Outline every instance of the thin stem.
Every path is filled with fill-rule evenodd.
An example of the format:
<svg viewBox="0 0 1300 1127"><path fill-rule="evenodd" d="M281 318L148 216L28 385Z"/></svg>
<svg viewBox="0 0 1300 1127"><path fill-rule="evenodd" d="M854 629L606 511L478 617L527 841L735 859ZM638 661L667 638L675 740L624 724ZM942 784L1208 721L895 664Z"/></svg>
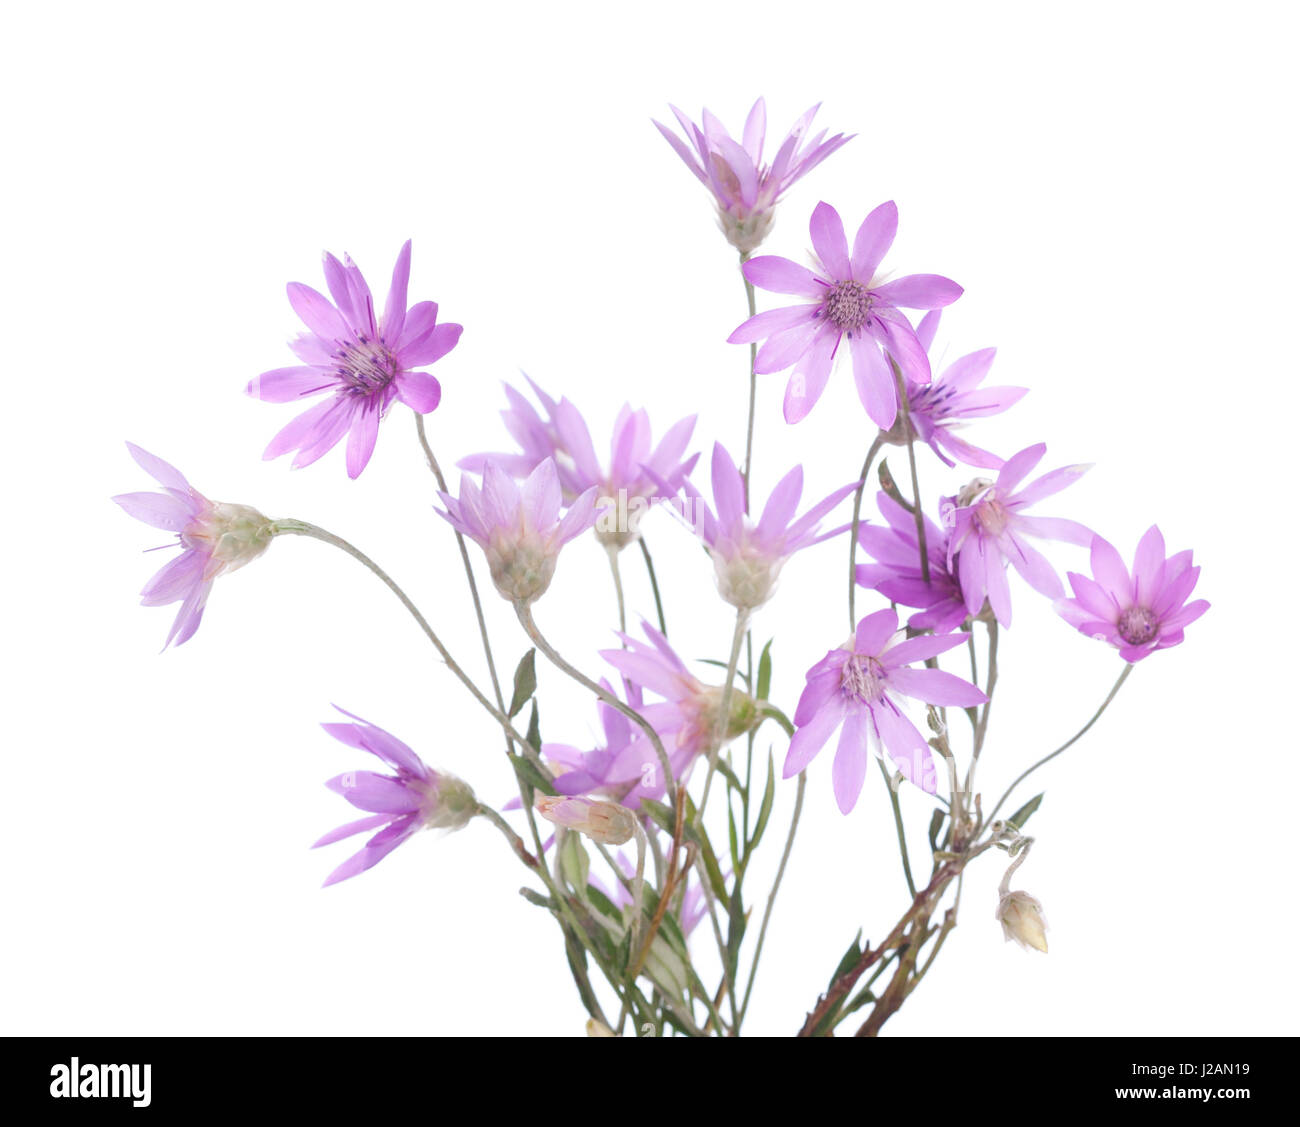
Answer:
<svg viewBox="0 0 1300 1127"><path fill-rule="evenodd" d="M988 816L987 822L991 823L1006 800L1019 784L1035 771L1065 751L1081 738L1097 721L1106 710L1133 669L1133 664L1129 663L1124 668L1102 704L1084 726L1064 744L1032 765L1018 776L1003 794Z"/></svg>
<svg viewBox="0 0 1300 1127"><path fill-rule="evenodd" d="M746 438L746 450L742 477L745 512L749 512L749 491L752 466L756 397L756 365L757 341L750 343L748 416ZM756 298L754 285L745 277L744 282L750 318L756 316ZM750 255L746 252L742 252L740 257L743 277L743 267Z"/></svg>
<svg viewBox="0 0 1300 1127"><path fill-rule="evenodd" d="M530 868L536 870L539 865L538 858L529 853L522 839L495 809L480 803L477 807L476 813L484 817L500 830L518 857Z"/></svg>
<svg viewBox="0 0 1300 1127"><path fill-rule="evenodd" d="M741 645L744 638L748 612L741 608L737 613L728 665L727 676L722 689L719 714L709 756L709 766L701 799L696 811L695 822L697 826L701 823L717 764L719 753L730 725L730 710L734 681L738 664Z"/></svg>
<svg viewBox="0 0 1300 1127"><path fill-rule="evenodd" d="M795 806L784 849L775 879L767 901L751 966L748 982L735 1026L737 1034L746 1015L769 923L777 894L781 885L794 842L802 811L806 779L806 773L801 771L798 777Z"/></svg>
<svg viewBox="0 0 1300 1127"><path fill-rule="evenodd" d="M607 552L609 559L613 581L617 598L618 620L620 633L626 633L626 625L624 593L619 562L619 548L612 544L607 546Z"/></svg>
<svg viewBox="0 0 1300 1127"><path fill-rule="evenodd" d="M482 640L486 660L495 698L499 709L504 712L505 705L492 651L482 605L464 536L459 530L455 530L455 536L461 556ZM415 412L417 434L428 464L442 493L448 493L447 484L426 435L423 416Z"/></svg>
<svg viewBox="0 0 1300 1127"><path fill-rule="evenodd" d="M917 892L910 864L910 858L901 811L899 798L888 771L882 760L876 760L888 790L894 818L904 874L910 895L915 899Z"/></svg>
<svg viewBox="0 0 1300 1127"><path fill-rule="evenodd" d="M637 540L644 559L649 580L652 589L660 631L666 639L668 634L663 606L652 557L643 536L638 536Z"/></svg>
<svg viewBox="0 0 1300 1127"><path fill-rule="evenodd" d="M858 543L861 507L866 483L872 463L885 441L885 432L879 431L872 443L863 464L854 498L850 540L850 546L848 608L850 631L856 628L855 606L856 586L856 554Z"/></svg>
<svg viewBox="0 0 1300 1127"><path fill-rule="evenodd" d="M665 787L671 803L675 804L677 800L677 785L671 769L671 763L658 732L640 713L630 707L604 687L587 677L565 660L547 641L536 624L529 606L522 602L515 602L515 609L520 622L531 641L555 666L596 695L601 700L631 720L646 734L654 749L665 775Z"/></svg>
<svg viewBox="0 0 1300 1127"><path fill-rule="evenodd" d="M910 420L907 391L904 378L897 364L891 358L890 363L894 371L899 396L899 410L907 437L907 447L912 488L913 510L918 539L922 583L930 583L930 568L926 540L924 508L920 492L914 445L915 433Z"/></svg>

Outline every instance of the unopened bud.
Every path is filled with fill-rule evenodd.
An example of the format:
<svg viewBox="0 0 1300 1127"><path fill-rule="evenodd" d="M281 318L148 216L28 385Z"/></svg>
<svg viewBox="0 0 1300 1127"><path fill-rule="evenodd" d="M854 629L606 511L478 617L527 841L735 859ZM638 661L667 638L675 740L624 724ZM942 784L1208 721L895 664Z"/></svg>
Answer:
<svg viewBox="0 0 1300 1127"><path fill-rule="evenodd" d="M535 801L535 808L542 817L555 824L584 834L601 845L621 845L630 840L636 832L636 818L627 808L611 802L582 797L538 795Z"/></svg>
<svg viewBox="0 0 1300 1127"><path fill-rule="evenodd" d="M1014 940L1027 950L1031 948L1047 954L1048 948L1045 932L1047 925L1040 902L1026 892L1018 890L1005 894L1000 899L996 915L1002 926L1005 940Z"/></svg>
<svg viewBox="0 0 1300 1127"><path fill-rule="evenodd" d="M586 1026L586 1032L588 1037L616 1037L617 1035L604 1023L593 1017L588 1019Z"/></svg>

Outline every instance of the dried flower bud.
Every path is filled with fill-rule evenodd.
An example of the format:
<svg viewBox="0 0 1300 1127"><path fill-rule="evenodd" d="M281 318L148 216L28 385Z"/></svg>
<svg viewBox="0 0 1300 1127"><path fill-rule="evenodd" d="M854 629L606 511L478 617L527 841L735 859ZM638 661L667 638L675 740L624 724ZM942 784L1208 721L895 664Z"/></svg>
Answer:
<svg viewBox="0 0 1300 1127"><path fill-rule="evenodd" d="M615 1037L617 1036L607 1025L595 1018L589 1018L586 1024L586 1032L588 1037Z"/></svg>
<svg viewBox="0 0 1300 1127"><path fill-rule="evenodd" d="M621 845L630 840L636 832L636 820L631 811L615 803L582 797L538 795L535 801L535 808L542 817L555 824L584 834L598 843L606 845Z"/></svg>
<svg viewBox="0 0 1300 1127"><path fill-rule="evenodd" d="M1000 899L996 915L1002 926L1005 940L1014 940L1026 949L1032 948L1046 954L1048 949L1045 933L1047 925L1040 902L1024 891L1017 890L1004 894Z"/></svg>

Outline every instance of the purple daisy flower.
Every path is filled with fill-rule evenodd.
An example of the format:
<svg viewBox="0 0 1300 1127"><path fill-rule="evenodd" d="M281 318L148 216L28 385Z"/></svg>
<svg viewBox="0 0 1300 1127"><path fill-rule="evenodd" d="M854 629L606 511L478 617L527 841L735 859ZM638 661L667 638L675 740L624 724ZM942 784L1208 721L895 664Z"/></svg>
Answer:
<svg viewBox="0 0 1300 1127"><path fill-rule="evenodd" d="M715 444L712 457L712 489L717 512L716 516L691 482L683 483L693 509L693 527L708 548L713 561L718 589L724 600L739 609L753 609L765 603L773 593L782 566L796 552L844 531L844 526L818 536L818 522L858 486L855 481L836 490L795 519L803 487L803 466L796 466L775 486L757 522L751 520L746 511L743 477L722 444Z"/></svg>
<svg viewBox="0 0 1300 1127"><path fill-rule="evenodd" d="M262 553L275 535L274 523L250 506L211 502L191 486L183 475L167 462L128 442L128 449L135 461L163 487L163 492L138 492L114 496L113 500L130 515L155 528L174 533L183 551L154 575L141 592L144 606L159 606L178 601L182 602L164 645L183 644L197 631L213 582L221 575L236 570Z"/></svg>
<svg viewBox="0 0 1300 1127"><path fill-rule="evenodd" d="M928 274L909 275L887 282L875 273L896 236L897 210L892 200L874 209L859 228L850 254L841 218L833 207L819 202L809 224L816 260L814 271L779 256L761 256L744 263L745 278L763 290L806 297L811 303L764 311L742 323L727 339L732 343L748 343L766 339L756 356L757 373L773 373L795 366L783 402L786 421L794 424L805 417L823 393L842 339L848 340L859 397L870 418L883 430L892 427L897 413L896 384L886 353L914 383L930 381L929 360L915 330L899 308L936 310L958 299L963 288L944 276Z"/></svg>
<svg viewBox="0 0 1300 1127"><path fill-rule="evenodd" d="M1205 613L1211 605L1204 599L1187 602L1201 570L1192 564L1192 550L1186 550L1166 558L1164 539L1155 524L1142 537L1136 549L1131 573L1114 547L1098 535L1091 540L1092 578L1073 572L1066 573L1076 598L1057 600L1056 611L1081 632L1106 641L1118 648L1121 658L1133 664L1156 651L1182 643L1185 627Z"/></svg>
<svg viewBox="0 0 1300 1127"><path fill-rule="evenodd" d="M938 669L910 668L912 663L939 655L966 641L967 633L906 638L898 632L896 612L886 609L862 618L854 636L810 669L794 717L795 728L782 773L787 779L805 769L838 728L842 729L831 771L837 805L845 815L855 807L864 782L869 749L878 756L887 754L906 779L931 794L936 793L936 775L929 745L921 733L894 702L893 695L910 697L934 706L971 706L985 702L985 694L967 681Z"/></svg>
<svg viewBox="0 0 1300 1127"><path fill-rule="evenodd" d="M1046 474L1020 489L1020 484L1045 455L1047 445L1040 443L1020 451L1003 465L996 480L978 479L967 486L957 498L945 499L945 509L952 528L948 546L949 569L957 558L956 572L969 614L979 614L986 597L998 622L1005 627L1011 624L1011 603L1006 568L1008 561L1035 590L1054 600L1065 592L1052 564L1025 540L1029 536L1088 546L1095 535L1083 525L1073 520L1025 515L1024 509L1072 484L1092 466L1085 464L1069 465Z"/></svg>
<svg viewBox="0 0 1300 1127"><path fill-rule="evenodd" d="M287 288L290 304L309 330L289 344L303 364L265 372L250 382L246 390L250 395L272 403L296 402L324 392L330 397L295 418L274 437L263 455L269 460L296 449L295 469L311 464L335 446L347 434L347 473L354 480L366 466L374 449L379 423L396 398L423 415L437 408L441 387L434 375L416 370L438 361L456 345L463 329L459 324L437 324L438 304L426 301L406 308L411 246L409 239L398 255L384 311L377 319L371 292L361 272L347 256L342 264L330 253L324 255L324 272L333 303L307 285L291 282Z"/></svg>
<svg viewBox="0 0 1300 1127"><path fill-rule="evenodd" d="M553 576L559 552L563 545L593 525L597 517L595 506L596 488L589 489L576 499L562 518L561 488L554 461L548 458L537 466L520 486L492 461L484 466L481 490L468 475L462 475L459 499L445 493L438 493L447 510L434 509L458 530L479 544L485 552L493 581L501 595L512 602L530 603L546 591Z"/></svg>
<svg viewBox="0 0 1300 1127"><path fill-rule="evenodd" d="M643 621L642 628L650 644L624 634L619 635L626 648L600 651L603 658L618 670L631 685L661 696L663 700L636 708L661 737L676 778L681 778L698 755L708 753L748 730L755 718L755 706L751 697L738 687L733 688L729 703L730 720L719 742L723 687L705 684L695 677L659 631ZM610 761L606 769L606 778L616 783L639 779L644 787L662 786L657 776L659 763L648 737L638 728Z"/></svg>
<svg viewBox="0 0 1300 1127"><path fill-rule="evenodd" d="M930 383L908 385L908 418L916 438L927 444L947 466L955 465L954 459L979 468L997 469L1003 465L1003 459L964 440L954 431L963 421L998 414L1010 408L1028 392L1027 388L1005 386L984 388L978 387L987 375L996 354L996 348L987 348L957 359ZM917 338L928 353L932 346L942 311L935 310L926 314L916 329ZM898 419L889 437L896 445L906 445L908 438L903 420Z"/></svg>
<svg viewBox="0 0 1300 1127"><path fill-rule="evenodd" d="M409 746L380 728L336 706L337 710L355 723L322 723L324 730L347 746L371 753L395 771L393 776L367 771L348 772L327 781L326 785L369 816L341 826L315 842L312 848L324 846L365 831L378 829L362 849L334 870L323 883L328 886L367 871L416 832L426 828L454 831L465 826L478 810L472 789L455 775L427 767Z"/></svg>
<svg viewBox="0 0 1300 1127"><path fill-rule="evenodd" d="M661 487L676 494L698 459L698 454L683 458L695 426L696 415L681 419L654 445L648 412L623 405L614 423L608 471L600 465L589 429L580 411L566 397L557 403L529 379L549 417L545 421L522 395L507 388L512 406L502 413L508 428L524 450L520 455L478 454L460 460L459 466L477 473L490 460L516 476L526 476L542 459L554 458L565 498L574 497L596 487L602 511L595 528L601 543L620 549L636 540L640 522Z"/></svg>
<svg viewBox="0 0 1300 1127"><path fill-rule="evenodd" d="M877 504L889 527L862 524L859 528L859 544L878 562L856 566L857 582L863 587L877 591L892 602L921 609L908 620L908 626L917 631L930 630L937 634L946 634L960 626L967 618L968 612L956 574L948 565L948 534L928 518L924 518L929 576L928 584L922 577L917 530L914 515L882 491L877 494Z"/></svg>
<svg viewBox="0 0 1300 1127"><path fill-rule="evenodd" d="M660 122L654 123L694 175L710 190L717 205L720 225L729 243L747 255L757 248L772 226L775 205L787 189L853 137L839 134L827 139L825 129L809 140L806 135L821 104L814 105L796 122L780 146L770 167L761 161L766 127L766 107L761 97L754 103L745 124L740 143L733 139L723 125L705 108L702 115L703 128L694 124L676 107L670 106L689 144L684 142Z"/></svg>

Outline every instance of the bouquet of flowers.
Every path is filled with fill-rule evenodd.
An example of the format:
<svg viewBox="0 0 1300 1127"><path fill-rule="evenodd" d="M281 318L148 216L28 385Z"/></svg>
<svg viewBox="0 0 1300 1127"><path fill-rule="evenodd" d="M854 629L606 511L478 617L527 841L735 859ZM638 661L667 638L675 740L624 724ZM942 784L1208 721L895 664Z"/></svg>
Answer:
<svg viewBox="0 0 1300 1127"><path fill-rule="evenodd" d="M494 827L527 873L526 901L552 916L592 1034L739 1035L800 820L808 772L827 774L839 810L848 815L877 770L893 810L909 903L873 945L856 937L792 1031L827 1036L847 1022L860 1035L875 1035L923 979L958 922L963 874L984 855L1004 854L1005 871L992 912L1009 941L1046 953L1046 918L1037 898L1011 884L1034 844L1024 829L1043 797L1020 793L1021 784L1094 726L1139 661L1176 644L1209 603L1192 597L1199 573L1187 549L1170 554L1156 524L1137 543L1129 565L1110 541L1046 503L1090 467L1076 464L1038 472L1047 448L1037 441L1004 458L969 440L967 424L1010 409L1027 389L986 385L996 350L971 351L937 372L930 361L942 311L964 292L946 275L884 272L899 218L893 201L869 209L850 240L839 211L823 201L811 212L807 261L760 253L785 192L852 138L813 131L813 106L765 160L766 106L756 101L737 140L706 110L699 125L674 108L678 131L655 124L710 197L723 235L736 252L750 316L718 328L747 360L743 450L712 443L706 496L691 416L655 435L647 411L626 406L614 421L606 460L578 406L539 387L508 388L504 421L515 450L459 454L460 483L453 493L423 423L439 401L461 332L431 300L410 301L411 242L401 247L382 306L352 259L324 255L326 291L291 282L288 301L305 328L289 343L296 362L253 377L247 394L300 409L272 438L264 456L308 467L342 444L349 479L365 471L385 417L409 411L440 500L435 509L459 547L465 587L478 621L488 683L471 678L428 617L378 563L335 533L300 518L269 518L248 505L209 501L171 464L132 444L129 452L159 488L114 498L133 517L175 536L180 551L143 588L144 605L180 603L166 645L193 638L216 580L258 558L279 535L307 537L348 554L391 590L447 667L442 692L467 692L482 709L482 756L506 755L518 790L491 800L376 724L345 711L322 725L329 736L379 761L327 781L361 816L320 837L318 847L363 835L364 845L329 873L325 885L360 876L421 829L456 831L478 817ZM1052 610L1073 630L1119 651L1117 680L1085 726L995 796L982 794L977 770L988 739L1002 635L1011 631L1013 585L1032 610ZM787 466L766 498L752 490L760 378L785 372L784 422L805 425L837 367L853 381L864 412L862 444L831 494L805 503L802 465ZM843 584L847 613L841 622L807 621L821 652L797 701L772 700L772 644L756 645L754 617L776 599L779 573L794 554L824 543L828 582ZM674 648L642 518L662 508L707 557L692 577L735 612L725 660L695 671ZM617 617L599 654L563 654L538 609L566 549L607 554ZM604 741L590 749L542 738L536 667L539 657L588 692ZM510 604L529 648L509 677L497 655L521 642L492 637L482 608L490 586ZM912 857L899 797L902 786L927 796L929 855ZM622 578L626 553L645 568L654 606L630 625ZM947 496L922 487L933 462L978 473ZM1039 545L1066 544L1087 550L1090 569L1061 575ZM756 898L746 880L759 847L779 851L773 882ZM778 787L794 788L793 815L782 832L769 826ZM907 461L901 486L884 458L891 446ZM760 730L778 754L756 754Z"/></svg>

